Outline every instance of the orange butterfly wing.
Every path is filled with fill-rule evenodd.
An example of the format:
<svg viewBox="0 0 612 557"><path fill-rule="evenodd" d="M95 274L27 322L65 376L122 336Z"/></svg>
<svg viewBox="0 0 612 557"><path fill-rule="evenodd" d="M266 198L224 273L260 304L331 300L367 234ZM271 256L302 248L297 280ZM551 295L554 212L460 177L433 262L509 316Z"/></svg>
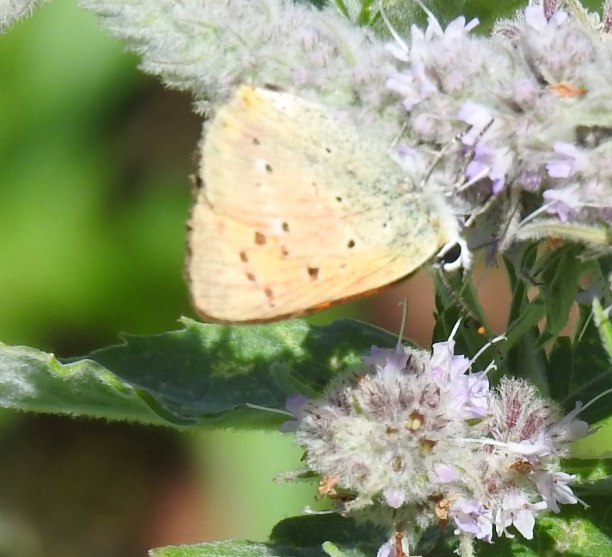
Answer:
<svg viewBox="0 0 612 557"><path fill-rule="evenodd" d="M242 86L230 102L220 108L206 129L200 173L202 179L189 224L187 272L195 308L204 319L220 322L259 322L294 316L374 291L407 276L436 254L454 232L446 229L426 195L407 182L398 165L388 157L385 147L359 135L357 128L340 120L322 107L287 93Z"/></svg>

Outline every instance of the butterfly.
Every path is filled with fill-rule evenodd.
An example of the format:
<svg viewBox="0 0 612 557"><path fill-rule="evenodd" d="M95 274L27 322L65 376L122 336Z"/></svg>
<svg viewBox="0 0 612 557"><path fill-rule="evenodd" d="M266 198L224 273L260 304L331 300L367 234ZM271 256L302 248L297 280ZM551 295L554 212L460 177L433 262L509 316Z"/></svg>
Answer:
<svg viewBox="0 0 612 557"><path fill-rule="evenodd" d="M443 200L422 186L411 183L397 163L390 158L388 145L344 120L328 108L287 92L243 85L207 125L201 147L200 183L189 223L187 275L196 312L207 321L230 323L258 323L296 316L367 295L400 281L436 256L441 257L462 246L461 265L467 262L466 249L460 237L457 221Z"/></svg>

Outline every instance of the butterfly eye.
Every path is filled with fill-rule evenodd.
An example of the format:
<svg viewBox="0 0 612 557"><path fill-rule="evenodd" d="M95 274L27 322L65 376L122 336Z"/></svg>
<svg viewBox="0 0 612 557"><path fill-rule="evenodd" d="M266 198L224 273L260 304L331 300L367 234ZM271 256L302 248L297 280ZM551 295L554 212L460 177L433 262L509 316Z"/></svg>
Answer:
<svg viewBox="0 0 612 557"><path fill-rule="evenodd" d="M458 239L446 244L435 257L434 266L444 271L453 271L462 268L470 268L471 258L469 250L464 240L462 239Z"/></svg>

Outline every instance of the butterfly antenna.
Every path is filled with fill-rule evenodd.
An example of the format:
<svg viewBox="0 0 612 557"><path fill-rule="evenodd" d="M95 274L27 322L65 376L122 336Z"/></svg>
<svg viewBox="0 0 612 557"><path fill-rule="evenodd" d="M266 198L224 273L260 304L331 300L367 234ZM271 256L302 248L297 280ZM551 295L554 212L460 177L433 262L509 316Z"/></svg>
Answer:
<svg viewBox="0 0 612 557"><path fill-rule="evenodd" d="M471 310L463 299L464 290L469 286L466 277L462 277L463 285L458 293L449 281L445 271L443 268L437 268L437 276L443 289L446 294L461 313L466 323L474 324L477 332L482 335L486 335L489 329L482 319Z"/></svg>
<svg viewBox="0 0 612 557"><path fill-rule="evenodd" d="M464 319L468 320L470 322L475 323L480 327L482 322L476 316L472 310L468 307L466 303L462 298L464 290L468 284L464 284L459 292L456 291L449 281L445 271L441 268L437 268L437 277L446 294L450 299L454 305L458 307L462 314Z"/></svg>

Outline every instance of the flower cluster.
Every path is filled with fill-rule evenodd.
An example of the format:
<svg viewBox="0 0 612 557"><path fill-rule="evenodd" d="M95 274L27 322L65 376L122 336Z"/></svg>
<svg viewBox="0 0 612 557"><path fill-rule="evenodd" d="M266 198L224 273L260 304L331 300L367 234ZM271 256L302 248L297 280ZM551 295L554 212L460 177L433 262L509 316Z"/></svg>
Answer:
<svg viewBox="0 0 612 557"><path fill-rule="evenodd" d="M445 155L436 165L431 178L443 191L456 212L468 215L484 213L474 229L493 235L502 250L514 240L553 236L581 241L599 247L610 242L605 228L612 223L612 84L608 77L612 72L612 2L605 3L603 19L587 13L574 1L570 12L562 11L559 0L545 0L532 3L512 19L498 22L491 37L479 37L470 33L479 22L460 17L443 29L431 14L425 31L413 26L409 45L400 41L390 49L404 67L387 79L387 86L398 94L409 119L407 142L415 146L447 146ZM409 167L413 162L403 157Z"/></svg>
<svg viewBox="0 0 612 557"><path fill-rule="evenodd" d="M82 0L82 5L100 15L105 26L122 39L142 57L142 69L158 76L170 87L190 91L194 97L196 112L206 113L231 97L236 88L244 83L258 86L271 85L287 88L303 96L350 112L352 117L361 123L367 122L379 133L397 133L397 122L401 117L392 92L384 89L385 76L394 70L396 62L385 50L385 43L369 28L355 26L332 7L317 9L307 3L287 0L139 0L128 2L124 0ZM380 123L380 109L384 105L393 116Z"/></svg>
<svg viewBox="0 0 612 557"><path fill-rule="evenodd" d="M469 541L477 539L492 542L493 534L511 536L512 528L531 540L536 515L546 510L559 512L561 503L569 504L578 502L569 485L574 477L559 470L560 459L568 454L570 442L588 433L588 424L576 418L579 407L562 419L558 407L538 395L534 387L519 379L504 379L496 390L490 388L486 370L472 373L470 360L454 353L454 340L434 344L432 353L400 345L394 350L373 349L360 367L341 377L317 401L292 396L286 406L295 419L284 424L281 430L295 432L297 443L304 448L307 468L321 477L319 492L335 501L337 512L379 523L388 529L392 539L381 547L379 557L395 555L398 534L409 545L413 545L422 531L433 523L454 524L454 533Z"/></svg>
<svg viewBox="0 0 612 557"><path fill-rule="evenodd" d="M576 0L533 0L512 19L499 21L489 38L472 33L479 21L456 18L444 30L431 13L425 30L412 25L409 38L403 39L382 11L374 28L356 25L347 18L358 15L336 11L332 3L321 10L290 0L132 0L82 0L83 5L101 16L106 26L141 56L143 70L159 75L168 86L192 92L197 112L205 113L228 99L239 84L274 85L323 104L357 122L364 134L391 144L403 133L396 154L408 177L424 183L444 200L461 221L467 221L466 234L471 248L487 244L503 252L516 241L537 240L549 236L582 242L598 252L609 248L609 226L612 221L612 111L612 49L612 1L605 2L602 17L586 12ZM401 13L390 5L395 23L406 25L404 4Z"/></svg>

